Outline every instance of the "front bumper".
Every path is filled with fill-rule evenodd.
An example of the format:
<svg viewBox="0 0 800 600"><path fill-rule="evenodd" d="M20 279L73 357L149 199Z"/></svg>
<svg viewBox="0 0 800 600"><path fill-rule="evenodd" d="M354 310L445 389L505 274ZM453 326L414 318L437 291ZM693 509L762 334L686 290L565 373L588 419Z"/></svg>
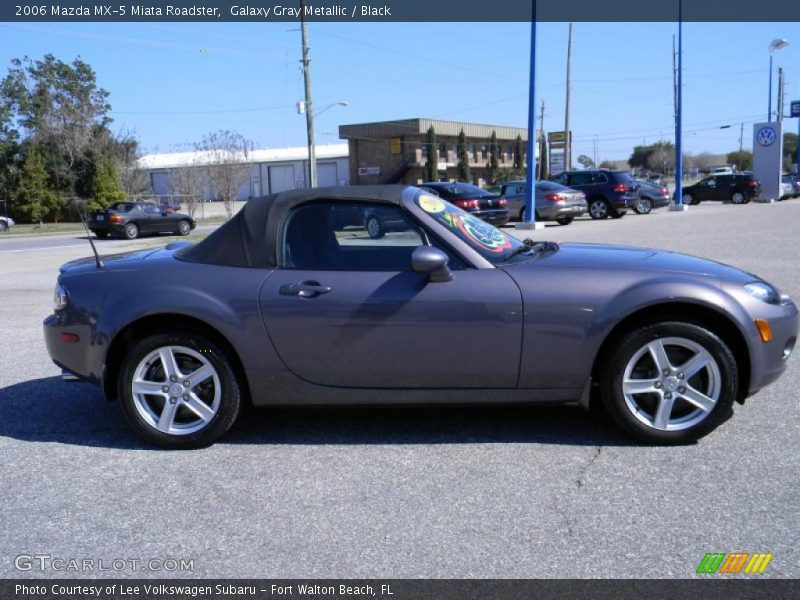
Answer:
<svg viewBox="0 0 800 600"><path fill-rule="evenodd" d="M762 388L772 383L780 377L786 369L788 361L796 344L800 325L800 314L796 305L792 302L788 304L774 305L768 305L759 301L760 305L757 310L749 310L751 320L748 325L747 334L751 361L751 374L748 395L752 395ZM772 339L766 343L761 340L755 325L755 319L765 319L769 324L772 334Z"/></svg>
<svg viewBox="0 0 800 600"><path fill-rule="evenodd" d="M72 322L68 322L65 314L52 314L43 321L43 332L47 351L56 366L82 380L100 385L102 380L102 371L96 367L95 354L99 347L92 341L95 333L91 325ZM70 334L77 337L77 341L66 341L62 334ZM67 337L71 340L76 338Z"/></svg>

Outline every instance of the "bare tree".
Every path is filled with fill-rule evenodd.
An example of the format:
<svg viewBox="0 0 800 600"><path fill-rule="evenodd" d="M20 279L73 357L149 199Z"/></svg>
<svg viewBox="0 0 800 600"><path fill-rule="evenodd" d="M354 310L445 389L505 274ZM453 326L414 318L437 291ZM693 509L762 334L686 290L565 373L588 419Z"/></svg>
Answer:
<svg viewBox="0 0 800 600"><path fill-rule="evenodd" d="M220 130L206 135L196 147L201 154L207 179L212 190L223 202L229 219L232 215L235 201L243 185L248 181L250 168L246 161L248 142L241 134L228 130Z"/></svg>
<svg viewBox="0 0 800 600"><path fill-rule="evenodd" d="M190 216L194 217L198 206L198 202L202 201L205 190L208 185L206 169L197 165L196 161L191 165L170 170L169 176L171 189L174 194L182 196L182 199Z"/></svg>

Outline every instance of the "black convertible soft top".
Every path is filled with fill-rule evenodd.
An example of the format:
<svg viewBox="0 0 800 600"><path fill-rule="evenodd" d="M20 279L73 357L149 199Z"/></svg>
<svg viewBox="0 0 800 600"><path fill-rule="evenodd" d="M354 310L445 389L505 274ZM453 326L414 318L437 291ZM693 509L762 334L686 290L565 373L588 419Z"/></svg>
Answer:
<svg viewBox="0 0 800 600"><path fill-rule="evenodd" d="M251 200L229 221L221 226L201 242L178 251L179 259L195 262L228 266L268 268L275 267L277 263L277 239L286 215L292 209L301 204L328 199L366 201L389 204L400 204L401 194L409 186L397 185L379 186L341 186L289 191Z"/></svg>

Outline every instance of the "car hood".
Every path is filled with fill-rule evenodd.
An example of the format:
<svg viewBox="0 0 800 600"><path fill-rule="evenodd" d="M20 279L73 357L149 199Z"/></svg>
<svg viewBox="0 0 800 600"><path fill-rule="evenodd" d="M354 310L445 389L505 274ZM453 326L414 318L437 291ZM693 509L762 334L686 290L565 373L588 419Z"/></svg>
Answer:
<svg viewBox="0 0 800 600"><path fill-rule="evenodd" d="M667 251L646 248L599 244L577 243L565 243L560 245L560 249L542 256L537 260L519 264L544 267L586 269L595 271L614 270L645 271L651 273L661 272L684 273L714 277L727 281L739 283L751 282L759 278L733 267L710 260Z"/></svg>
<svg viewBox="0 0 800 600"><path fill-rule="evenodd" d="M150 249L139 250L109 255L101 255L101 260L105 268L115 269L130 266L137 263L153 253L157 252L160 248L148 248ZM92 256L71 261L64 264L60 267L60 273L64 274L66 273L73 274L97 268L96 263L96 259Z"/></svg>

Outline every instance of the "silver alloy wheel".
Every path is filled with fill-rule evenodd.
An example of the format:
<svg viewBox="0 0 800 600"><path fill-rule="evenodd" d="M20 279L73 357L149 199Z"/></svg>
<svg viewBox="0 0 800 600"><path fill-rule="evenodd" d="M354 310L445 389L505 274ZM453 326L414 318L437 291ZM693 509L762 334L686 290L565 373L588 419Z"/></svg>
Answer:
<svg viewBox="0 0 800 600"><path fill-rule="evenodd" d="M379 237L381 232L381 227L380 223L376 217L372 217L368 219L366 228L368 233L370 237L375 238Z"/></svg>
<svg viewBox="0 0 800 600"><path fill-rule="evenodd" d="M129 239L134 239L138 237L139 229L136 224L128 224L125 229L126 237Z"/></svg>
<svg viewBox="0 0 800 600"><path fill-rule="evenodd" d="M641 347L628 362L623 375L622 390L626 405L634 417L649 427L664 431L676 431L691 428L706 419L716 405L722 390L722 376L717 362L707 349L695 341L682 337L666 337L654 340Z"/></svg>
<svg viewBox="0 0 800 600"><path fill-rule="evenodd" d="M175 435L186 435L194 433L206 427L218 412L221 402L222 390L218 373L208 359L194 350L183 346L165 346L152 351L140 361L135 370L131 388L133 403L138 413L147 424L160 432Z"/></svg>
<svg viewBox="0 0 800 600"><path fill-rule="evenodd" d="M734 204L740 204L744 203L745 197L743 196L745 195L740 192L736 192L732 195L731 199Z"/></svg>
<svg viewBox="0 0 800 600"><path fill-rule="evenodd" d="M608 206L604 200L593 200L590 206L590 213L593 218L598 219L602 219L607 217L608 213Z"/></svg>
<svg viewBox="0 0 800 600"><path fill-rule="evenodd" d="M640 214L649 214L652 210L653 206L652 205L652 201L648 198L640 198L637 205L638 210L636 211Z"/></svg>
<svg viewBox="0 0 800 600"><path fill-rule="evenodd" d="M190 224L186 221L185 220L180 222L179 227L179 233L184 236L189 234L191 229Z"/></svg>

